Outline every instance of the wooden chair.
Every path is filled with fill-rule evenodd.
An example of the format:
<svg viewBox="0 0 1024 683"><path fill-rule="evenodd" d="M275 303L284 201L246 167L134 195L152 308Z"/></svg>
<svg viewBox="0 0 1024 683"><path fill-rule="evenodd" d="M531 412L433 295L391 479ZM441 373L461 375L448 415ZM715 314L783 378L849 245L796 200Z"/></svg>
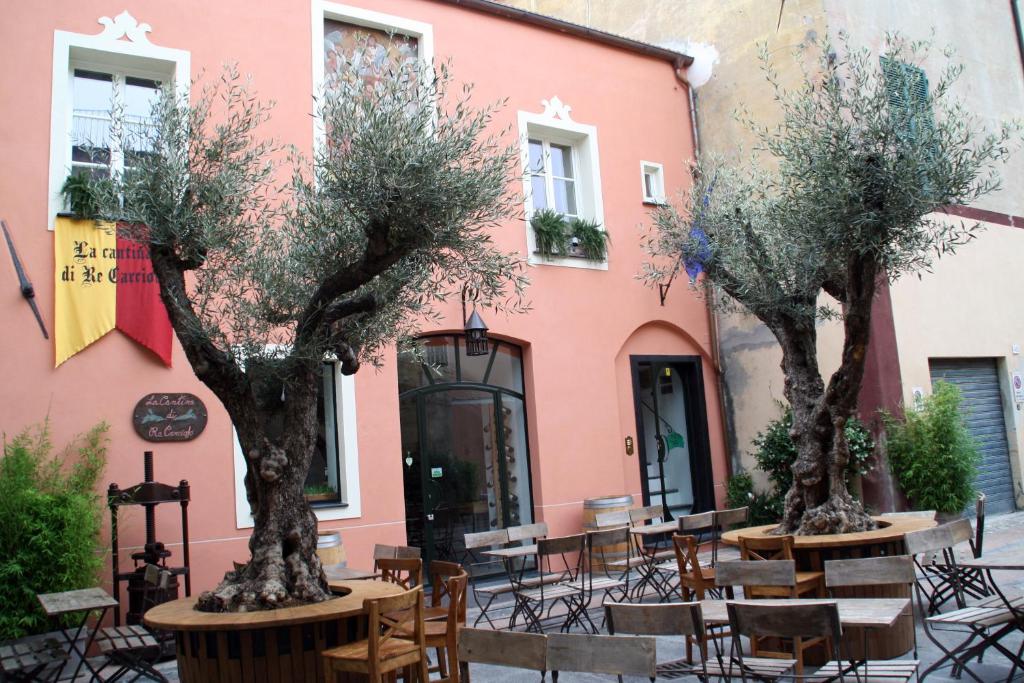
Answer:
<svg viewBox="0 0 1024 683"><path fill-rule="evenodd" d="M161 646L156 634L141 624L127 624L101 628L97 634L95 642L101 653L106 657L109 664L117 667L116 671L108 676L106 680L116 680L133 671L137 678L144 676L160 681L168 681L154 666L161 654ZM143 605L153 605L164 601L168 596L171 572L156 565L146 564L143 575L144 579L142 601Z"/></svg>
<svg viewBox="0 0 1024 683"><path fill-rule="evenodd" d="M664 510L661 505L651 505L643 507L629 510L630 523L634 526L648 522L663 521L665 516Z"/></svg>
<svg viewBox="0 0 1024 683"><path fill-rule="evenodd" d="M547 667L547 636L540 634L510 631L496 631L484 629L462 628L458 635L458 654L461 683L470 683L470 663L475 663L535 670L541 672L541 682L545 682Z"/></svg>
<svg viewBox="0 0 1024 683"><path fill-rule="evenodd" d="M421 558L421 552L420 548L409 546L395 546L380 544L375 544L373 556L374 560L374 572L379 571L378 561L382 559L410 559Z"/></svg>
<svg viewBox="0 0 1024 683"><path fill-rule="evenodd" d="M481 585L478 576L503 568L503 564L497 559L481 559L476 552L486 549L497 547L505 547L509 541L507 529L497 530L464 534L464 545L471 560L467 566L471 579L471 591L476 605L480 612L475 621L474 627L484 618L491 628L496 628L489 613L492 605L499 596L511 594L514 587L510 582L489 582Z"/></svg>
<svg viewBox="0 0 1024 683"><path fill-rule="evenodd" d="M739 507L714 512L714 533L712 540L711 558L710 562L711 566L715 566L719 560L722 550L721 537L724 532L735 527L743 528L749 523L749 507ZM739 551L727 545L727 553L720 558L726 561L740 559Z"/></svg>
<svg viewBox="0 0 1024 683"><path fill-rule="evenodd" d="M629 511L623 510L600 513L595 514L595 524L599 529L623 526L630 526L632 524Z"/></svg>
<svg viewBox="0 0 1024 683"><path fill-rule="evenodd" d="M36 638L31 637L0 643L0 679L7 681L24 681L55 680L69 658L68 653L59 641L54 637Z"/></svg>
<svg viewBox="0 0 1024 683"><path fill-rule="evenodd" d="M467 573L460 563L435 560L430 563L429 568L430 585L431 585L430 605L425 607L424 614L424 620L429 622L448 618L448 607L446 603L451 601L451 596L448 589L448 579Z"/></svg>
<svg viewBox="0 0 1024 683"><path fill-rule="evenodd" d="M390 559L385 558L377 560L377 567L381 573L382 580L397 584L405 589L409 590L422 585L422 560L416 558L402 559Z"/></svg>
<svg viewBox="0 0 1024 683"><path fill-rule="evenodd" d="M670 661L657 664L657 675L666 678L675 678L687 675L694 675L706 679L707 644L705 627L699 602L656 604L639 604L604 602L605 614L609 635L624 634L651 636L682 636L687 644L687 656L685 660ZM692 664L691 642L698 642L701 655L699 664Z"/></svg>
<svg viewBox="0 0 1024 683"><path fill-rule="evenodd" d="M595 594L601 594L601 604L612 594L617 592L619 599L624 599L629 589L629 551L630 543L628 527L613 528L586 532L586 560L584 571L572 585L582 589L584 596L583 618L588 622L593 632L598 632L589 615L589 610ZM620 554L625 551L625 558Z"/></svg>
<svg viewBox="0 0 1024 683"><path fill-rule="evenodd" d="M656 641L654 637L638 636L586 635L554 633L547 636L547 667L552 673L553 681L557 682L560 671L608 674L620 676L627 675L645 675L653 682L657 676L656 651Z"/></svg>
<svg viewBox="0 0 1024 683"><path fill-rule="evenodd" d="M706 600L710 594L714 597L722 597L715 583L715 568L700 565L698 557L698 545L696 539L692 536L675 534L672 540L678 568L679 586L683 602ZM692 660L692 647L694 642L694 638L686 637L686 652L687 660ZM727 636L728 632L716 632L714 637L719 638Z"/></svg>
<svg viewBox="0 0 1024 683"><path fill-rule="evenodd" d="M794 560L794 538L790 535L784 536L748 537L739 536L740 556L743 561L751 561ZM805 597L820 597L824 596L823 585L824 577L823 572L809 572L797 571L795 592L785 587L752 585L743 587L745 598L782 597L800 598Z"/></svg>
<svg viewBox="0 0 1024 683"><path fill-rule="evenodd" d="M457 650L459 629L465 626L466 620L468 584L468 574L462 572L457 575L449 578L446 584L446 591L450 597L445 620L424 622L423 628L425 648L435 650L438 662L436 666L428 668L428 673L436 671L442 676L439 680L445 683L459 683L459 667ZM398 634L402 637L409 637L413 636L411 624L398 628Z"/></svg>
<svg viewBox="0 0 1024 683"><path fill-rule="evenodd" d="M938 527L907 533L904 538L907 553L913 557L917 570L917 585L927 598L926 615L936 614L948 601L953 600L958 608L966 607L964 572L957 564L957 545L971 541L975 533L967 519L961 519ZM988 593L979 595L972 591L974 597L986 597Z"/></svg>
<svg viewBox="0 0 1024 683"><path fill-rule="evenodd" d="M831 601L805 601L789 604L761 604L756 600L727 603L732 643L730 665L740 670L739 676L745 681L750 677L755 680L772 679L789 674L790 670L795 669L795 680L804 680L800 658L784 660L775 665L784 671L767 672L759 670L744 656L740 637L748 637L752 644L764 639L775 639L790 640L795 643L810 641L829 643L828 649L832 662L840 661L839 647L842 631L836 603ZM737 674L733 672L731 677L736 678ZM839 681L845 680L840 676Z"/></svg>
<svg viewBox="0 0 1024 683"><path fill-rule="evenodd" d="M831 597L867 597L873 588L884 589L876 597L894 597L893 587L901 587L904 597L910 597L915 583L915 570L913 560L909 555L826 561L824 565L825 571L825 585ZM885 679L904 680L915 674L918 668L916 630L914 630L914 660L884 661L864 661L858 663L856 673L862 677L871 680L877 677ZM861 649L856 658L861 659L867 651L867 629L861 628ZM912 605L908 605L907 609L900 619L914 621ZM849 589L857 589L856 596L848 596ZM848 633L847 642L852 641ZM820 675L828 671L818 671Z"/></svg>
<svg viewBox="0 0 1024 683"><path fill-rule="evenodd" d="M715 584L721 588L743 586L745 596L749 597L749 587L765 588L764 593L776 598L798 598L797 585L797 575L794 560L780 560L720 562L716 569ZM821 645L831 650L827 642L820 638L793 638L792 651L770 650L762 642L761 638L751 638L751 654L756 658L795 660L797 674L803 675L804 655L806 650ZM736 634L733 630L732 634L735 642Z"/></svg>
<svg viewBox="0 0 1024 683"><path fill-rule="evenodd" d="M364 609L369 616L368 638L325 650L322 654L325 671L325 682L330 683L336 680L338 672L354 673L367 675L372 683L384 683L383 675L404 670L406 683L411 683L414 669L420 683L427 683L428 677L423 615L424 604L422 586L392 597L364 600ZM391 614L402 615L399 619L389 618ZM401 633L412 634L401 638Z"/></svg>
<svg viewBox="0 0 1024 683"><path fill-rule="evenodd" d="M543 632L542 617L545 611L550 615L553 607L560 603L566 607L567 614L561 628L566 632L573 623L578 623L585 613L585 593L579 580L585 556L585 535L577 534L570 536L538 540L537 546L538 568L541 576L552 576L560 573L565 579L554 583L541 582L534 586L519 585L514 592L518 609L527 622L527 630ZM515 613L510 627L514 627Z"/></svg>

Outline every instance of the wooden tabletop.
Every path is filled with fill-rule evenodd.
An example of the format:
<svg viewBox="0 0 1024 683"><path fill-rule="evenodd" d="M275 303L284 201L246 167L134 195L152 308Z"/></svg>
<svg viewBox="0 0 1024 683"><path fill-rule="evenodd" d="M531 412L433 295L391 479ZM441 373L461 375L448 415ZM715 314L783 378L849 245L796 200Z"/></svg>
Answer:
<svg viewBox="0 0 1024 683"><path fill-rule="evenodd" d="M346 593L332 600L296 607L240 613L216 613L195 611L196 596L166 602L147 611L144 618L146 625L154 628L175 631L237 630L248 630L256 628L267 628L289 624L323 621L356 616L363 613L363 600L391 596L404 592L401 587L393 583L380 581L337 581L330 584L333 591Z"/></svg>
<svg viewBox="0 0 1024 683"><path fill-rule="evenodd" d="M630 533L644 536L657 535L669 533L673 533L678 531L678 523L674 521L670 522L664 522L655 524L631 527Z"/></svg>
<svg viewBox="0 0 1024 683"><path fill-rule="evenodd" d="M536 544L483 551L481 554L502 559L510 559L520 557L526 557L536 555L538 549Z"/></svg>
<svg viewBox="0 0 1024 683"><path fill-rule="evenodd" d="M1019 556L1015 557L1010 557L993 555L988 557L963 559L957 561L957 565L962 567L989 570L995 570L1018 571L1024 570L1024 557Z"/></svg>
<svg viewBox="0 0 1024 683"><path fill-rule="evenodd" d="M794 535L794 547L799 549L840 547L893 542L901 539L909 532L935 527L937 523L933 519L909 517L888 517L881 515L872 518L880 523L880 528L870 531L841 534L813 535ZM722 535L722 541L727 544L739 546L739 536L752 537L763 537L779 525L773 524L729 531Z"/></svg>
<svg viewBox="0 0 1024 683"><path fill-rule="evenodd" d="M117 606L118 602L104 590L99 588L84 589L54 593L39 594L37 597L46 615L50 617L70 613L98 609L103 609Z"/></svg>
<svg viewBox="0 0 1024 683"><path fill-rule="evenodd" d="M833 602L837 605L841 624L845 627L873 627L880 628L892 626L911 603L908 598L841 598L827 601L800 599L762 599L751 601L734 601L738 603L755 604L761 606L800 604L804 605L825 602ZM704 621L713 624L728 624L726 600L705 600L700 602Z"/></svg>

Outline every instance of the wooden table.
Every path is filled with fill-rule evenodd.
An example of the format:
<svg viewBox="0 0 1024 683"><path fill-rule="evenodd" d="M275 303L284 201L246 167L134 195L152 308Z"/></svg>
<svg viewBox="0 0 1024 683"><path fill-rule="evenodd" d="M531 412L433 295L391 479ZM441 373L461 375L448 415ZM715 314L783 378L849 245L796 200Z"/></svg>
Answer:
<svg viewBox="0 0 1024 683"><path fill-rule="evenodd" d="M243 681L321 683L324 679L321 656L323 650L358 639L366 630L366 618L362 605L365 599L393 596L402 592L402 588L389 582L357 580L330 582L331 587L340 597L319 603L295 607L244 613L214 613L195 611L196 597L179 599L159 605L146 612L144 619L148 627L175 632L177 643L178 674L183 683L225 683Z"/></svg>
<svg viewBox="0 0 1024 683"><path fill-rule="evenodd" d="M66 640L68 654L75 653L80 657L71 680L76 680L83 665L89 672L91 680L101 680L99 673L88 661L86 656L95 638L107 610L120 604L102 588L90 588L56 593L39 594L37 597L45 614L58 627L58 631ZM76 630L64 629L56 622L57 617L79 613L83 616ZM79 650L78 642L89 621L89 617L94 611L99 613L92 626L88 628L85 646Z"/></svg>
<svg viewBox="0 0 1024 683"><path fill-rule="evenodd" d="M841 625L845 628L888 628L895 624L910 605L910 598L845 598L828 601L797 599L764 599L753 601L734 601L738 602L750 602L760 605L774 605L811 604L819 602L833 602L837 605ZM704 600L700 602L704 621L709 624L724 625L729 623L726 606L727 600Z"/></svg>
<svg viewBox="0 0 1024 683"><path fill-rule="evenodd" d="M888 517L881 515L873 518L880 524L878 529L857 533L807 536L794 536L794 556L798 571L823 571L825 562L829 560L863 558L906 554L903 538L907 533L934 527L938 524L933 519L901 516ZM856 648L866 640L869 659L893 659L912 649L914 644L914 623L912 610L907 610L905 615L889 628L872 629L865 639L859 631L844 639L844 646ZM832 590L833 596L839 598L910 598L910 590L906 585L837 588ZM740 537L765 537L778 525L767 525L730 531L722 534L722 543L738 546Z"/></svg>

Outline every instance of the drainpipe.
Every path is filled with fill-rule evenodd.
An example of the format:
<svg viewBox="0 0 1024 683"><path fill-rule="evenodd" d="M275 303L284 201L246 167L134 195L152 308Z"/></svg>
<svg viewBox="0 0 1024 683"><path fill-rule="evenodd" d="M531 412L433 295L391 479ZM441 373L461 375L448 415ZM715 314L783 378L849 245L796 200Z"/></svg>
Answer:
<svg viewBox="0 0 1024 683"><path fill-rule="evenodd" d="M692 55L694 59L689 66L677 61L675 65L675 76L686 88L688 96L690 121L695 154L698 159L702 156L700 132L697 114L695 90L706 83L710 78L712 65L717 61L718 53L712 46L695 46L697 50L688 49L687 53ZM709 340L712 363L716 375L722 430L721 435L726 452L727 478L734 474L734 459L729 452L729 431L732 426L731 416L727 409L725 379L721 359L719 330L717 318L714 312L715 300L714 290L709 284L705 289L707 304L706 308L710 338ZM700 71L691 78L691 69Z"/></svg>
<svg viewBox="0 0 1024 683"><path fill-rule="evenodd" d="M1020 54L1022 70L1024 68L1024 27L1022 27L1022 20L1019 0L1010 0L1011 10L1013 17L1018 49Z"/></svg>

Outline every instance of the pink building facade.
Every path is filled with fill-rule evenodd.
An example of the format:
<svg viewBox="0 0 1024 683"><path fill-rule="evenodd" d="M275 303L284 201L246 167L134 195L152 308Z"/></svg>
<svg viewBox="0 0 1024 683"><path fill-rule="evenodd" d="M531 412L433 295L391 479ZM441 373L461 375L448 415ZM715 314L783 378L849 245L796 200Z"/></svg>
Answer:
<svg viewBox="0 0 1024 683"><path fill-rule="evenodd" d="M605 259L540 256L527 219L513 216L493 233L496 244L529 260L531 312L507 317L483 312L493 342L484 356L467 355L458 299L446 309L442 325L423 328L426 366L391 353L378 371L368 366L349 379L325 363L323 413L325 444L309 484L322 530L340 529L351 566L367 567L374 543L425 545L430 557L458 557L462 533L542 520L557 534L579 531L587 498L631 493L636 505L667 502L674 515L722 506L727 466L712 330L705 304L677 281L666 304L636 278L646 258L641 241L654 203L687 187L685 162L695 155L683 55L566 31L498 14L493 6L429 0L351 0L345 5L313 0L259 3L132 0L126 7L95 0L15 4L7 9L0 44L0 145L7 162L0 167L0 209L34 288L51 340L44 339L23 297L8 254L0 267L0 309L5 322L0 367L7 388L0 400L0 426L9 435L49 417L57 444L103 420L111 424L107 480L125 487L142 480L142 451L154 450L157 481L190 481L193 590L209 589L235 561L246 560L250 521L242 481L244 469L229 419L212 394L197 380L175 340L171 368L123 334L110 332L54 369L54 219L63 208L58 189L74 166L89 165L75 154L81 127L95 109L88 98L119 98L127 108L156 81L180 86L231 61L251 75L260 96L277 102L265 133L310 152L315 138L311 101L331 55L354 37L394 32L394 44L423 58L450 59L457 80L474 83L477 105L508 99L496 122L522 150L523 217L545 206L598 222L611 238ZM151 443L137 436L131 420L137 401L151 393L192 393L203 401L209 413L206 429L192 441ZM125 516L118 531L124 565L145 539L142 511ZM158 515L157 535L180 561L180 530L175 510ZM110 144L110 165L123 164L128 155Z"/></svg>

